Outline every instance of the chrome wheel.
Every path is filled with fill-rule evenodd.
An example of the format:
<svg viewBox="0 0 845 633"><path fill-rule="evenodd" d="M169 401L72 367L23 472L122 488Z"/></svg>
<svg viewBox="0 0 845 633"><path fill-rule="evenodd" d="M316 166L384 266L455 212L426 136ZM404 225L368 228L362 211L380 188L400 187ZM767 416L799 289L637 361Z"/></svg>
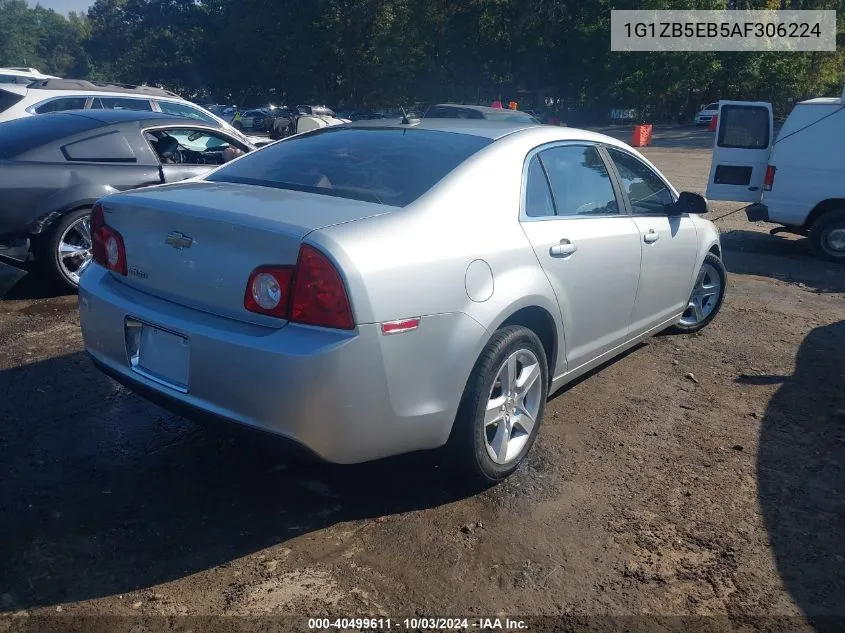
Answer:
<svg viewBox="0 0 845 633"><path fill-rule="evenodd" d="M705 262L700 271L691 295L688 306L679 323L685 326L694 326L707 319L718 305L721 289L721 279L715 267L709 263Z"/></svg>
<svg viewBox="0 0 845 633"><path fill-rule="evenodd" d="M58 240L57 253L57 260L60 270L65 277L75 285L78 285L80 276L85 269L92 262L92 243L90 227L90 216L86 215L73 222L67 227Z"/></svg>
<svg viewBox="0 0 845 633"><path fill-rule="evenodd" d="M541 368L538 360L534 353L526 349L521 349L510 355L498 371L489 395L484 420L484 434L487 453L495 463L502 465L512 462L519 456L529 439L538 417L542 397Z"/></svg>

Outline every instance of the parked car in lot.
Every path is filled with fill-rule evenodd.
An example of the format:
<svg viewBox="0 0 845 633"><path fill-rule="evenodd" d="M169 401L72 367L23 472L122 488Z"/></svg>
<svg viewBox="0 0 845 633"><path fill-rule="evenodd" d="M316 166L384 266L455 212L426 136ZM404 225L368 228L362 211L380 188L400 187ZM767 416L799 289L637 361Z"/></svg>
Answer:
<svg viewBox="0 0 845 633"><path fill-rule="evenodd" d="M537 118L525 112L514 110L484 106L451 104L437 104L429 107L422 118L473 119L484 119L492 121L541 124Z"/></svg>
<svg viewBox="0 0 845 633"><path fill-rule="evenodd" d="M719 106L719 102L716 103L712 103L705 106L695 115L693 121L695 125L710 125L712 118L718 114Z"/></svg>
<svg viewBox="0 0 845 633"><path fill-rule="evenodd" d="M35 68L11 67L13 68L0 68L0 84L13 84L27 86L35 81L43 79L56 78L52 76L43 74Z"/></svg>
<svg viewBox="0 0 845 633"><path fill-rule="evenodd" d="M189 416L220 418L284 436L332 462L351 463L447 444L460 464L482 481L493 482L508 476L525 457L538 434L547 395L649 336L670 327L691 333L707 325L720 309L726 281L717 229L701 216L708 204L700 195L677 192L651 163L619 140L582 130L529 124L430 120L407 124L370 121L322 129L286 139L232 162L197 180L107 196L96 204L92 218L95 262L81 278L78 306L86 349L98 367L139 394Z"/></svg>
<svg viewBox="0 0 845 633"><path fill-rule="evenodd" d="M150 112L106 110L80 110L19 119L0 124L0 257L21 263L32 259L56 279L68 287L75 288L81 273L91 261L90 209L95 201L108 193L155 184L178 181L208 173L236 150L247 152L254 147L228 131L199 121Z"/></svg>
<svg viewBox="0 0 845 633"><path fill-rule="evenodd" d="M271 126L274 119L268 110L260 109L249 109L235 114L232 124L235 128L243 132L248 132L252 133L261 132L265 132Z"/></svg>
<svg viewBox="0 0 845 633"><path fill-rule="evenodd" d="M339 125L351 122L347 119L340 118L330 109L325 106L298 105L293 113L286 108L280 108L276 114L269 129L269 137L275 140L317 129Z"/></svg>
<svg viewBox="0 0 845 633"><path fill-rule="evenodd" d="M721 101L707 194L712 199L753 203L746 210L748 220L782 224L772 232L786 231L808 236L815 252L819 257L832 261L845 262L845 105L840 97L813 99L798 103L787 118L776 138L773 132L772 104L760 102Z"/></svg>
<svg viewBox="0 0 845 633"><path fill-rule="evenodd" d="M242 137L242 141L253 143L257 140L246 137L221 118L169 91L153 87L52 78L31 83L27 86L17 85L0 85L0 122L46 113L80 109L100 110L105 109L130 110L159 112L173 116L191 118L212 126L227 129L232 133Z"/></svg>

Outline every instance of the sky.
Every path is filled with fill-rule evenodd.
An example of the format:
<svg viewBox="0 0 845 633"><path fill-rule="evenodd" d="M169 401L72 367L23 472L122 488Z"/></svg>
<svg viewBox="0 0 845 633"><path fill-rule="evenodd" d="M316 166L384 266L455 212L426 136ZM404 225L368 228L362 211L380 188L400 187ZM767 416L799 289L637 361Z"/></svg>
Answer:
<svg viewBox="0 0 845 633"><path fill-rule="evenodd" d="M27 0L31 6L39 4L46 8L50 8L62 14L66 15L71 11L86 11L93 4L93 0Z"/></svg>

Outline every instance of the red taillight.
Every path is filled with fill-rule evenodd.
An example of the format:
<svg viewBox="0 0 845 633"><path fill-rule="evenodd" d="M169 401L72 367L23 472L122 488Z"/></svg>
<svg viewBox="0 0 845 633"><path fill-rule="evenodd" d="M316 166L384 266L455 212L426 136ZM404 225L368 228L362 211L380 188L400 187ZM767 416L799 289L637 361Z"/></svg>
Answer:
<svg viewBox="0 0 845 633"><path fill-rule="evenodd" d="M291 320L300 323L340 329L352 329L354 325L345 286L337 270L332 263L323 253L308 245L303 245L300 250L294 280L291 307Z"/></svg>
<svg viewBox="0 0 845 633"><path fill-rule="evenodd" d="M771 191L772 189L774 178L775 177L776 167L768 164L765 174L763 189L766 191Z"/></svg>
<svg viewBox="0 0 845 633"><path fill-rule="evenodd" d="M288 319L298 323L338 329L352 329L354 325L345 286L336 268L324 254L311 246L303 245L300 250L296 267L284 266L261 266L253 271L248 280L243 307L252 312Z"/></svg>
<svg viewBox="0 0 845 633"><path fill-rule="evenodd" d="M294 268L289 266L263 266L254 270L249 277L244 300L244 305L246 309L252 312L283 318L287 318L289 313L291 281L293 276Z"/></svg>
<svg viewBox="0 0 845 633"><path fill-rule="evenodd" d="M93 207L91 215L91 231L93 258L100 265L123 276L127 275L127 267L125 247L122 237L118 232L106 225L101 204L97 203Z"/></svg>

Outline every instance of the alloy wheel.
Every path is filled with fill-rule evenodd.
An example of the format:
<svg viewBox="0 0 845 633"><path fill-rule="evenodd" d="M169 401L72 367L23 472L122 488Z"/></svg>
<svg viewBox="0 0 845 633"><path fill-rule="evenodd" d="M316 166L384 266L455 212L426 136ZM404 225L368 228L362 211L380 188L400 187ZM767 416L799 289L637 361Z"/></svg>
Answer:
<svg viewBox="0 0 845 633"><path fill-rule="evenodd" d="M718 304L721 290L721 279L715 267L705 261L700 271L689 300L688 306L680 321L681 325L690 326L697 325L709 317Z"/></svg>
<svg viewBox="0 0 845 633"><path fill-rule="evenodd" d="M59 238L57 250L57 260L63 275L75 285L79 285L79 278L82 273L92 261L92 243L90 225L90 216L83 216L68 226Z"/></svg>
<svg viewBox="0 0 845 633"><path fill-rule="evenodd" d="M542 397L541 368L538 360L534 353L526 349L520 349L510 355L499 369L490 392L484 418L484 433L486 449L489 456L495 463L502 465L513 462L520 454L531 436L532 431L537 422Z"/></svg>

